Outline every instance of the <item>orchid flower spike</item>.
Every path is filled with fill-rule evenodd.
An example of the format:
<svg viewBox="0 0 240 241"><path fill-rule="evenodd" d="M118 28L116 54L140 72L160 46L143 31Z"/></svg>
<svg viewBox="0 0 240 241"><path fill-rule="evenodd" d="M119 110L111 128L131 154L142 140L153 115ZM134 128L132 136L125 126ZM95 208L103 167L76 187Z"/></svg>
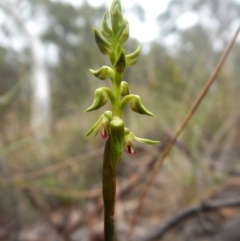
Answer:
<svg viewBox="0 0 240 241"><path fill-rule="evenodd" d="M111 104L111 111L105 111L98 120L87 133L86 136L96 133L100 130L103 138L107 139L111 137L113 147L121 157L123 150L132 155L136 155L134 144L134 140L146 144L156 144L160 142L137 137L126 127L122 118L122 113L127 103L129 103L131 110L139 114L142 114L154 117L153 113L148 110L142 103L140 96L130 93L130 89L127 82L123 80L123 77L126 67L134 65L137 63L141 50L140 44L139 44L134 52L126 54L124 46L129 37L129 24L127 20L123 15L120 0L113 0L110 10L110 23L109 23L107 11L103 16L101 28L101 32L94 28L93 29L93 34L97 45L99 49L104 55L108 55L112 66L108 66L104 65L97 70L90 69L90 72L98 79L103 80L110 79L112 83L113 88L103 87L96 89L94 96L94 100L91 106L87 108L85 112L96 110L104 106L109 100Z"/></svg>

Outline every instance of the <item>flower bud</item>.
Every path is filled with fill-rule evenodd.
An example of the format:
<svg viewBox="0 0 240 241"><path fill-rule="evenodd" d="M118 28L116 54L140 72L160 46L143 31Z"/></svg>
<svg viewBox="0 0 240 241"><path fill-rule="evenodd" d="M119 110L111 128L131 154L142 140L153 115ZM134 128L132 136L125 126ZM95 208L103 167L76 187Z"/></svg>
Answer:
<svg viewBox="0 0 240 241"><path fill-rule="evenodd" d="M115 149L120 157L122 156L122 152L124 147L124 123L120 118L115 116L112 120L110 124L110 129L111 139L113 144L115 148Z"/></svg>
<svg viewBox="0 0 240 241"><path fill-rule="evenodd" d="M112 118L112 112L110 111L105 111L103 115L105 115L103 116L109 120L109 122L110 122Z"/></svg>
<svg viewBox="0 0 240 241"><path fill-rule="evenodd" d="M139 114L143 114L154 117L154 115L144 107L141 101L141 100L140 96L136 95L133 95L131 99L130 100L130 106L133 111L139 113Z"/></svg>
<svg viewBox="0 0 240 241"><path fill-rule="evenodd" d="M123 74L126 66L125 54L123 50L122 50L115 63L114 66L117 73L118 74Z"/></svg>
<svg viewBox="0 0 240 241"><path fill-rule="evenodd" d="M95 71L91 69L90 68L90 72L96 77L102 80L104 80L109 77L112 71L112 69L111 68L107 66L104 66L102 67L98 70Z"/></svg>
<svg viewBox="0 0 240 241"><path fill-rule="evenodd" d="M101 33L102 33L104 37L108 38L112 37L112 30L109 26L107 20L107 13L105 12L103 16L101 28Z"/></svg>
<svg viewBox="0 0 240 241"><path fill-rule="evenodd" d="M114 34L115 34L116 36L119 31L119 24L120 26L123 21L123 17L122 15L121 6L119 0L114 0L111 6L110 11L111 17L112 29Z"/></svg>
<svg viewBox="0 0 240 241"><path fill-rule="evenodd" d="M88 108L84 111L87 112L98 109L104 105L105 105L108 99L108 97L106 91L105 92L104 88L100 88L95 91L95 92L93 104Z"/></svg>
<svg viewBox="0 0 240 241"><path fill-rule="evenodd" d="M129 37L129 26L128 22L126 18L124 18L122 29L118 40L121 44L125 43Z"/></svg>
<svg viewBox="0 0 240 241"><path fill-rule="evenodd" d="M132 53L128 55L126 55L126 64L127 66L131 66L136 64L139 57L139 56L141 49L140 45L138 45L137 49Z"/></svg>
<svg viewBox="0 0 240 241"><path fill-rule="evenodd" d="M130 94L128 83L124 81L122 81L121 84L121 96L125 96Z"/></svg>
<svg viewBox="0 0 240 241"><path fill-rule="evenodd" d="M112 48L112 44L104 39L101 35L97 30L96 28L93 28L93 32L95 39L96 42L100 51L104 54L106 54L106 55L110 53Z"/></svg>

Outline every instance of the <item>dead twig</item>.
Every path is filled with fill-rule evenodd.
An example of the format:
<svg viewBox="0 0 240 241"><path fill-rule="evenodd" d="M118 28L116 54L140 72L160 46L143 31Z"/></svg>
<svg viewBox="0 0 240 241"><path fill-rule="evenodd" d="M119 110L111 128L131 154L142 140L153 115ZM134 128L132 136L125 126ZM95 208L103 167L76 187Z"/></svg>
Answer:
<svg viewBox="0 0 240 241"><path fill-rule="evenodd" d="M171 218L163 225L161 227L156 233L142 240L143 241L150 241L159 240L163 238L166 233L172 229L177 225L196 215L197 215L201 212L208 212L220 209L224 207L233 207L240 206L240 197L236 198L222 201L211 201L203 202L195 206L189 207L183 210L176 215Z"/></svg>
<svg viewBox="0 0 240 241"><path fill-rule="evenodd" d="M181 124L177 130L174 136L169 143L166 148L163 152L158 161L149 178L139 199L139 203L133 216L132 221L130 227L129 236L131 236L140 213L145 199L147 195L149 189L156 177L163 164L166 157L167 157L171 150L173 146L176 142L178 138L196 111L202 101L206 95L212 84L216 79L216 78L222 67L229 53L233 46L240 31L240 25L237 30L229 44L226 48L221 57L219 61L207 82L203 89L191 108Z"/></svg>

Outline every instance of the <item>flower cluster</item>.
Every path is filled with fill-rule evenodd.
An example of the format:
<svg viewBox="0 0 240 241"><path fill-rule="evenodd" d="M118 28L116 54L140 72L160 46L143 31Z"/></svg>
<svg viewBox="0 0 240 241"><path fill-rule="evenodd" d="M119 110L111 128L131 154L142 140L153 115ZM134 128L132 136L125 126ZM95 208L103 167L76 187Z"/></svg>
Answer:
<svg viewBox="0 0 240 241"><path fill-rule="evenodd" d="M155 144L159 142L137 137L129 129L125 127L123 120L121 118L123 110L127 103L129 103L132 110L140 114L144 114L150 116L154 116L151 112L146 109L142 103L140 96L131 94L129 88L128 83L122 80L124 72L126 67L136 64L141 50L140 45L132 54L126 54L124 48L124 44L129 37L129 25L127 19L122 14L121 5L119 0L114 0L110 9L110 13L111 25L108 24L107 13L105 13L102 20L101 31L100 33L96 28L93 28L93 32L98 48L103 54L108 55L112 64L112 68L108 66L103 66L98 70L94 70L90 69L90 72L99 79L103 80L110 78L112 85L112 89L105 87L100 88L95 91L94 100L91 106L84 111L87 112L98 109L106 104L109 99L112 106L112 111L105 111L91 129L87 132L86 137L101 130L101 134L104 139L110 137L114 147L120 157L124 149L128 154L136 155L134 144L135 140L142 143L151 144Z"/></svg>

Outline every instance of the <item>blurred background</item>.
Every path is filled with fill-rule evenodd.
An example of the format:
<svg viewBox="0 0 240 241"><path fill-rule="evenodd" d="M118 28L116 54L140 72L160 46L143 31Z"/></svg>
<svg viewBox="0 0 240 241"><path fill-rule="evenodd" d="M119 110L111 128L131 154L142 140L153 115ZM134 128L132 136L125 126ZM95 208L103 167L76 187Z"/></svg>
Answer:
<svg viewBox="0 0 240 241"><path fill-rule="evenodd" d="M91 75L88 69L97 69L104 65L110 65L109 60L99 52L92 34L92 27L100 27L103 13L109 8L111 1L77 0L0 0L0 224L0 240L30 241L53 240L69 240L99 241L103 240L101 184L102 157L104 142L99 135L85 139L85 134L104 111L110 108L109 103L98 111L82 114L93 101L94 90L99 87L109 85L109 81L102 82ZM129 223L138 203L140 194L157 160L203 87L214 68L222 52L240 23L240 0L167 0L163 1L143 0L139 1L121 0L123 11L130 24L130 37L125 47L129 53L135 50L139 41L142 46L142 53L136 66L126 69L124 80L128 82L132 93L141 95L144 105L155 114L156 119L138 115L126 108L124 117L128 127L138 136L162 141L159 145L152 147L136 144L138 156L134 157L124 156L118 170L118 183L116 211L116 231L118 240L128 240ZM240 200L240 188L240 46L239 37L217 79L194 116L180 137L151 188L137 223L132 240L227 241L240 241L240 209L235 204L232 208L224 206L207 213L203 210L194 214L187 220L179 222L163 237L151 238L167 220L192 205L200 205L204 201Z"/></svg>

